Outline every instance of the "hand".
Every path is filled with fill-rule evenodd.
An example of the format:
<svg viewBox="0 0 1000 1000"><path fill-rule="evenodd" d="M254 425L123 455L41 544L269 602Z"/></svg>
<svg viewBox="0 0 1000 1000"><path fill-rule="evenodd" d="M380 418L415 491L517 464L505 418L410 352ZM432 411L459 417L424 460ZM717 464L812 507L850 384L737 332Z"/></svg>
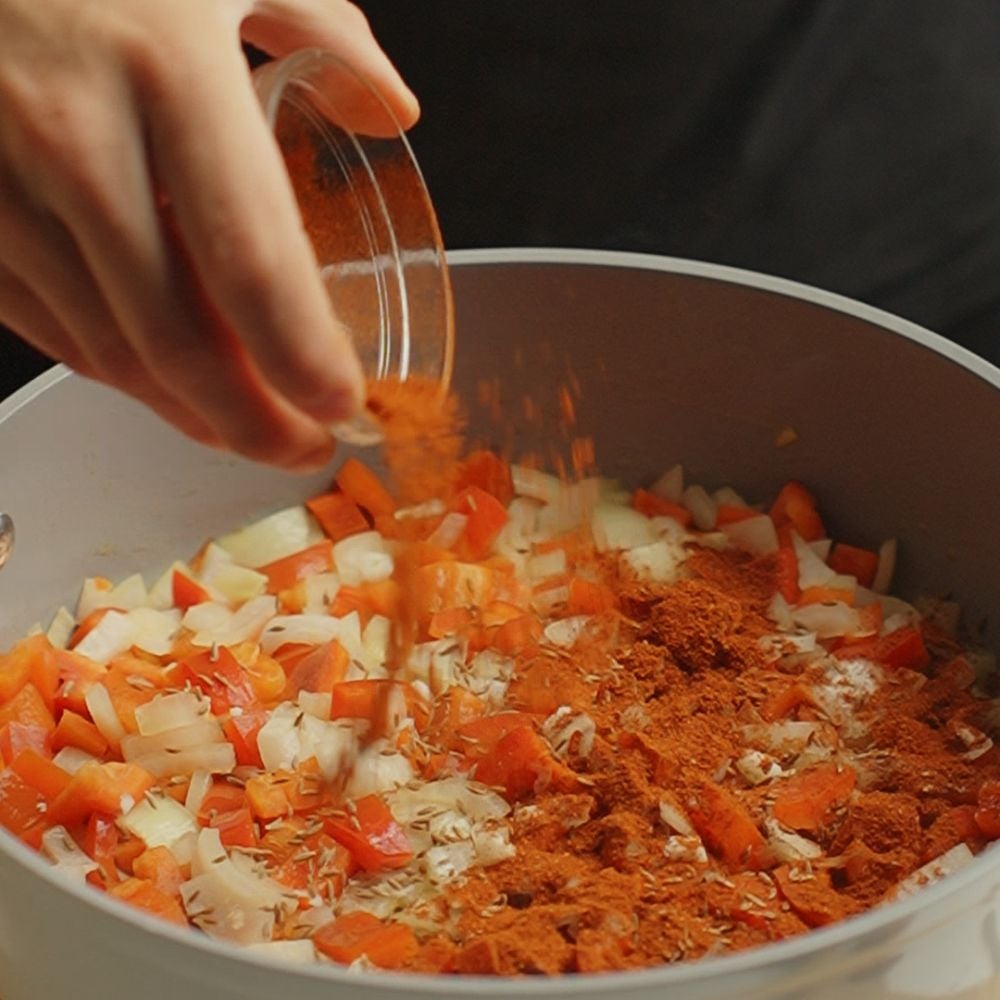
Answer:
<svg viewBox="0 0 1000 1000"><path fill-rule="evenodd" d="M363 390L359 363L323 289L277 146L259 108L240 43L242 39L276 56L310 45L331 50L376 86L403 127L414 124L419 106L373 38L360 10L343 0L0 0L0 319L39 349L82 373L132 394L195 439L289 468L313 468L328 460L334 446L326 425L352 415L360 405ZM359 105L349 126L359 131L384 127L384 111ZM160 208L165 197L173 218Z"/></svg>

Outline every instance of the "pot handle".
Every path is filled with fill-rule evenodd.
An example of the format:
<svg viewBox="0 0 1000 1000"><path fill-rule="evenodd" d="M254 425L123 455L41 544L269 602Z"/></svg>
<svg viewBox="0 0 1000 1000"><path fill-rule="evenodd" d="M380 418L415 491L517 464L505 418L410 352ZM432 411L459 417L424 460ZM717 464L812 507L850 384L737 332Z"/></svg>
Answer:
<svg viewBox="0 0 1000 1000"><path fill-rule="evenodd" d="M0 568L1 570L9 558L14 546L15 534L13 519L6 513L0 511Z"/></svg>

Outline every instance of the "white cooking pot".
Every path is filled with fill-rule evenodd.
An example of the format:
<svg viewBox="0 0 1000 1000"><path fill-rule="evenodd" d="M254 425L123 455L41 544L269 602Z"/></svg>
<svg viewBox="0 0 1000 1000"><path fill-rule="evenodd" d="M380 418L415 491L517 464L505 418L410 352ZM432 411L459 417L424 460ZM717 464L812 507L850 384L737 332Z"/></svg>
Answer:
<svg viewBox="0 0 1000 1000"><path fill-rule="evenodd" d="M681 460L696 483L731 484L751 499L765 498L792 475L816 488L837 534L870 543L896 535L903 545L899 581L904 594L954 592L974 622L1000 606L1000 535L994 524L1000 489L1000 371L927 331L864 305L793 283L727 268L642 255L574 251L495 250L452 254L458 333L455 384L471 399L478 378L496 376L515 401L523 390L550 394L569 363L582 384L581 429L594 434L601 470L635 482ZM38 857L0 830L0 996L5 1000L404 1000L469 997L521 1000L570 996L638 1000L812 1000L941 998L991 1000L1000 997L1000 850L989 850L963 871L913 897L835 926L743 954L633 973L541 979L497 980L349 973L336 966L294 967L243 958L233 949L126 909L97 892L68 885ZM17 524L17 546L0 576L0 645L6 645L61 603L72 603L84 575L153 574L209 537L263 512L303 498L329 475L301 479L225 457L184 440L133 402L57 368L0 405L0 505ZM793 428L796 443L778 449L775 438Z"/></svg>

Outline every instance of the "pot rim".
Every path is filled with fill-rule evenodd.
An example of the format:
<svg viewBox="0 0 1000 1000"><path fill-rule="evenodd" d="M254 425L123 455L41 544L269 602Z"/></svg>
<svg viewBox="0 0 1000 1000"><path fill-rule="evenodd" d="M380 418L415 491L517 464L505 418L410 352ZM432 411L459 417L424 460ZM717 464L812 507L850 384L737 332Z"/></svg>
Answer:
<svg viewBox="0 0 1000 1000"><path fill-rule="evenodd" d="M830 949L858 943L852 953L859 961L881 951L882 941L867 949L859 942L889 923L904 921L926 911L938 911L942 923L950 916L944 902L978 882L1000 874L1000 848L988 848L963 869L905 899L792 938L729 955L714 956L686 963L613 973L568 975L549 979L533 978L526 992L538 997L603 994L675 986L695 981L707 982L759 971ZM689 259L634 252L542 247L506 247L449 251L448 265L460 267L545 264L606 267L675 274L740 285L796 299L859 319L921 345L1000 389L1000 369L945 337L881 309L806 284L745 269ZM217 960L260 966L283 973L291 985L298 977L343 985L360 992L368 982L374 987L439 997L467 995L470 989L484 996L503 996L518 992L529 984L504 977L450 976L372 972L360 977L336 965L297 966L258 955L241 955L239 949L135 911L131 912L103 894L66 881L36 853L0 829L0 852L56 888L103 912L106 916L155 938L200 951ZM0 403L0 424L73 372L57 364Z"/></svg>

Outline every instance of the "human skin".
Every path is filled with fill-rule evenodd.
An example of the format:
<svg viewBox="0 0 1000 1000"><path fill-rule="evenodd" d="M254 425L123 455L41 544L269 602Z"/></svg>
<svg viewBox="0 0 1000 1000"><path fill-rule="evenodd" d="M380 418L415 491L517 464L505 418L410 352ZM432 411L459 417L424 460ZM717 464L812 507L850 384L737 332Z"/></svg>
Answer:
<svg viewBox="0 0 1000 1000"><path fill-rule="evenodd" d="M328 426L355 413L363 398L360 365L323 289L279 152L257 101L241 44L246 41L276 57L310 45L330 50L373 84L404 129L417 121L419 105L376 42L361 11L344 0L0 0L0 320L41 351L87 376L128 392L196 440L298 471L322 466L334 449ZM384 108L356 104L347 128L378 134L387 128Z"/></svg>

